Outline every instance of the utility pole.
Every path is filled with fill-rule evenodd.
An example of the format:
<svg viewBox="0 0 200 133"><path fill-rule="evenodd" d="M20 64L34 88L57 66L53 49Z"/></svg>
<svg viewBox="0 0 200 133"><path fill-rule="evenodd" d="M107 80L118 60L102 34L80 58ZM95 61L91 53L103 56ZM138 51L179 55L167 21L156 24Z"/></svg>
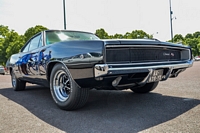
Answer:
<svg viewBox="0 0 200 133"><path fill-rule="evenodd" d="M64 28L66 31L66 17L65 4L65 0L63 0L63 6L64 18Z"/></svg>
<svg viewBox="0 0 200 133"><path fill-rule="evenodd" d="M172 20L173 19L172 16L173 12L171 8L171 0L169 0L170 8L170 19L171 31L171 39L173 43L173 33Z"/></svg>

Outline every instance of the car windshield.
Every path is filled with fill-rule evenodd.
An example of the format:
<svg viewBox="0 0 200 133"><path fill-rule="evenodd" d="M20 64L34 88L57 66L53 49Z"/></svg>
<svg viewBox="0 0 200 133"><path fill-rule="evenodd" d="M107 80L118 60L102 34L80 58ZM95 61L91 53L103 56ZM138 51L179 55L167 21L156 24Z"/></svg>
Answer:
<svg viewBox="0 0 200 133"><path fill-rule="evenodd" d="M78 40L99 40L99 38L93 34L84 32L70 31L47 31L46 34L46 43L47 45L50 44L57 42L65 41Z"/></svg>

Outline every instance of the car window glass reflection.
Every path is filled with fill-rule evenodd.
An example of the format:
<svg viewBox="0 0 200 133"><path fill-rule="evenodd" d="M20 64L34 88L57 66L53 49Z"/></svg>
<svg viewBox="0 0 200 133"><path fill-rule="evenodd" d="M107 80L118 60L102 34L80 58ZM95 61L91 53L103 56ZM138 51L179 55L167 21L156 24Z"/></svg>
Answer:
<svg viewBox="0 0 200 133"><path fill-rule="evenodd" d="M42 39L41 36L39 42L38 47L42 47Z"/></svg>
<svg viewBox="0 0 200 133"><path fill-rule="evenodd" d="M36 37L32 39L29 50L30 51L34 49L38 48L39 41L41 37L39 34L37 37L36 35Z"/></svg>
<svg viewBox="0 0 200 133"><path fill-rule="evenodd" d="M47 46L49 44L51 44L62 41L80 40L99 40L99 38L93 34L83 32L79 32L65 31L50 31L46 32L46 42Z"/></svg>
<svg viewBox="0 0 200 133"><path fill-rule="evenodd" d="M23 47L25 48L21 51L24 52L28 52L29 48L31 42L29 42L26 46L27 47Z"/></svg>

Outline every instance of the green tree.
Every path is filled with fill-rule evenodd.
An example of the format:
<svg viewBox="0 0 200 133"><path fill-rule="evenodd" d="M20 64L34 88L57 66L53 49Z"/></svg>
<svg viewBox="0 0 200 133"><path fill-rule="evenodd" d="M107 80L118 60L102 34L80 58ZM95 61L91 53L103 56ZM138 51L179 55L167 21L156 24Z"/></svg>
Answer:
<svg viewBox="0 0 200 133"><path fill-rule="evenodd" d="M184 37L185 42L184 40L183 44L191 47L192 49L193 55L195 56L200 55L200 32L198 31L192 34L190 33L186 34L185 39Z"/></svg>
<svg viewBox="0 0 200 133"><path fill-rule="evenodd" d="M5 64L6 56L5 58L6 52L6 48L7 48L9 44L7 44L6 45L5 40L9 34L9 31L8 26L6 26L0 25L0 64Z"/></svg>
<svg viewBox="0 0 200 133"><path fill-rule="evenodd" d="M183 42L184 41L184 37L180 34L176 34L173 39L173 42Z"/></svg>
<svg viewBox="0 0 200 133"><path fill-rule="evenodd" d="M187 38L184 43L186 45L190 46L192 50L193 55L195 56L200 55L200 39L196 38Z"/></svg>
<svg viewBox="0 0 200 133"><path fill-rule="evenodd" d="M193 35L194 34L188 33L185 37L185 39L191 38L190 39L194 38Z"/></svg>
<svg viewBox="0 0 200 133"><path fill-rule="evenodd" d="M32 27L27 30L26 31L24 35L25 37L25 42L26 42L34 35L44 30L45 30L49 29L45 27L40 25L36 25L35 27Z"/></svg>
<svg viewBox="0 0 200 133"><path fill-rule="evenodd" d="M132 39L131 33L127 32L126 32L124 36L124 38L128 39Z"/></svg>
<svg viewBox="0 0 200 133"><path fill-rule="evenodd" d="M1 40L1 55L0 53L1 64L5 64L5 63L10 56L15 53L19 52L19 50L23 44L24 42L24 38L21 37L23 36L18 35L18 33L13 30L10 31L5 34L5 38L4 38L2 42Z"/></svg>
<svg viewBox="0 0 200 133"><path fill-rule="evenodd" d="M105 30L101 28L101 29L96 30L95 34L101 39L117 39L115 38L122 39L131 39L142 38L140 39L147 38L153 38L153 36L148 34L142 30L135 30L130 33L131 32L126 32L123 36L123 34L116 33L115 35L108 35L108 34Z"/></svg>
<svg viewBox="0 0 200 133"><path fill-rule="evenodd" d="M18 53L20 49L21 49L25 42L25 39L23 35L19 35L15 33L10 33L14 35L12 36L15 36L15 40L11 42L10 43L6 50L6 58L8 58L13 54Z"/></svg>
<svg viewBox="0 0 200 133"><path fill-rule="evenodd" d="M200 36L200 32L198 31L194 33L193 34L194 39L195 38L199 38Z"/></svg>
<svg viewBox="0 0 200 133"><path fill-rule="evenodd" d="M117 34L117 33L112 37L115 39L121 39L125 37L121 34Z"/></svg>
<svg viewBox="0 0 200 133"><path fill-rule="evenodd" d="M142 30L134 30L134 32L133 30L129 36L130 37L133 39L140 38L140 39L147 38L151 38L153 37Z"/></svg>
<svg viewBox="0 0 200 133"><path fill-rule="evenodd" d="M97 29L95 33L95 35L96 35L101 39L109 39L110 38L107 32L105 32L105 31L102 27L101 29Z"/></svg>

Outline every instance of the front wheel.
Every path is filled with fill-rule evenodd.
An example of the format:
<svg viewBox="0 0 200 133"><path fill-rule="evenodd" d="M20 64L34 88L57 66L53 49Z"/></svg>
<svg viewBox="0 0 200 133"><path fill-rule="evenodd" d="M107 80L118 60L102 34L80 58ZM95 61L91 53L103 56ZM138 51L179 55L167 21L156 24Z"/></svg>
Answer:
<svg viewBox="0 0 200 133"><path fill-rule="evenodd" d="M26 82L21 80L17 79L13 71L12 70L11 77L12 85L14 90L17 91L25 90L26 84Z"/></svg>
<svg viewBox="0 0 200 133"><path fill-rule="evenodd" d="M135 88L134 87L130 88L133 92L138 93L147 93L154 90L157 86L159 82L151 82L153 83L148 83L141 87Z"/></svg>
<svg viewBox="0 0 200 133"><path fill-rule="evenodd" d="M50 78L50 86L51 94L56 104L62 109L69 110L73 110L77 109L81 107L86 103L89 96L89 89L85 88L80 88L75 82L72 78L68 70L64 65L60 64L56 64L53 69Z"/></svg>

